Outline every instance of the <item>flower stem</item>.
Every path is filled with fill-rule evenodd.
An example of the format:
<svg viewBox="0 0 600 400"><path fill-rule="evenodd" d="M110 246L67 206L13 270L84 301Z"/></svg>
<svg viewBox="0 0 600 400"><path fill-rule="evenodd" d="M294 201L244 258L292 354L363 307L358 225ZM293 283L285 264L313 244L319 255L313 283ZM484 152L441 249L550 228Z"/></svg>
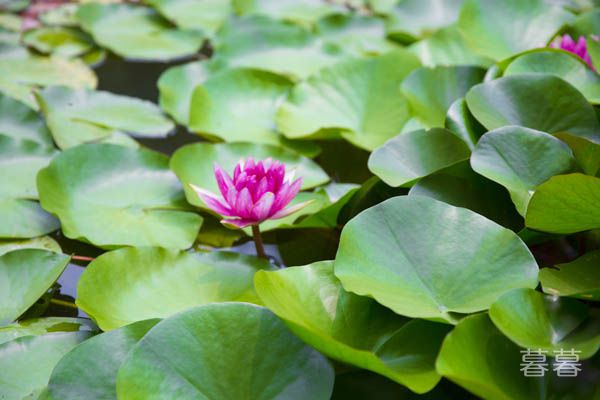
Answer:
<svg viewBox="0 0 600 400"><path fill-rule="evenodd" d="M67 301L62 300L54 298L52 298L51 300L50 298L50 303L52 303L61 306L76 309L78 309L78 306L74 303Z"/></svg>
<svg viewBox="0 0 600 400"><path fill-rule="evenodd" d="M73 255L72 254L71 259L81 261L92 261L95 259L92 257L83 256L77 255Z"/></svg>
<svg viewBox="0 0 600 400"><path fill-rule="evenodd" d="M256 251L258 257L266 259L268 258L265 252L262 238L260 230L258 225L252 225L252 229L253 237L255 243Z"/></svg>

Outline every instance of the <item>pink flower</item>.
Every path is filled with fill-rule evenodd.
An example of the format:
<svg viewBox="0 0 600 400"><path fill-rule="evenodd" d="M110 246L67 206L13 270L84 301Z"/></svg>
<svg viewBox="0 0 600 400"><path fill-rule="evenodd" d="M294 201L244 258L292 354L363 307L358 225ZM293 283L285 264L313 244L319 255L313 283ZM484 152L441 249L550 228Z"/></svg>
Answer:
<svg viewBox="0 0 600 400"><path fill-rule="evenodd" d="M576 43L570 35L567 34L559 38L561 39L550 44L550 48L556 48L564 50L578 56L586 62L590 67L590 68L594 69L591 58L587 50L587 44L585 36L580 36Z"/></svg>
<svg viewBox="0 0 600 400"><path fill-rule="evenodd" d="M309 202L301 203L291 207L285 208L300 191L302 178L293 181L293 174L286 175L285 165L278 161L270 159L255 162L252 158L248 158L246 162L242 161L234 168L233 180L218 164L213 165L215 176L222 198L206 190L190 185L193 189L210 209L225 217L221 223L241 228L251 225L256 225L268 219L276 219L284 217L306 206Z"/></svg>

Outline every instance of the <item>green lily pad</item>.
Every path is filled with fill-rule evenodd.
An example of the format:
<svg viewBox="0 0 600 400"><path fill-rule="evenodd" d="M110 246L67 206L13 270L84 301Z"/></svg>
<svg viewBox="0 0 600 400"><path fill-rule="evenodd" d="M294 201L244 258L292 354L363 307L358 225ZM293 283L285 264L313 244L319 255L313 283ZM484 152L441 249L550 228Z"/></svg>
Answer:
<svg viewBox="0 0 600 400"><path fill-rule="evenodd" d="M600 250L596 250L585 254L570 263L560 264L553 268L544 268L540 270L540 279L544 292L552 295L559 296L573 297L591 301L600 301L600 276L597 272L600 261Z"/></svg>
<svg viewBox="0 0 600 400"><path fill-rule="evenodd" d="M340 5L333 4L333 2L324 2L320 0L304 0L301 2L294 0L280 0L276 1L266 0L233 0L238 13L242 15L260 15L267 16L273 19L278 19L285 20L309 26L328 15L342 13L347 10Z"/></svg>
<svg viewBox="0 0 600 400"><path fill-rule="evenodd" d="M466 95L466 101L471 112L487 129L491 130L508 125L517 125L549 133L567 132L571 134L585 138L594 142L600 143L600 127L593 108L581 93L568 83L557 77L548 75L530 74L528 75L510 76L487 82L473 87Z"/></svg>
<svg viewBox="0 0 600 400"><path fill-rule="evenodd" d="M457 136L447 130L438 128L427 130L419 130L401 134L391 139L371 153L368 164L369 170L379 177L390 186L400 186L410 184L417 180L449 166L468 159L470 155L470 151L467 145Z"/></svg>
<svg viewBox="0 0 600 400"><path fill-rule="evenodd" d="M242 160L251 157L257 160L272 158L285 164L287 169L295 171L295 177L303 177L302 189L309 189L325 183L329 180L328 175L315 162L310 159L283 148L270 145L247 143L222 143L218 144L202 143L196 143L181 147L172 156L170 166L183 184L188 202L199 207L205 207L203 202L189 185L192 184L215 193L220 193L214 174L214 163L218 164L231 175L235 166Z"/></svg>
<svg viewBox="0 0 600 400"><path fill-rule="evenodd" d="M78 21L76 17L76 12L79 6L79 3L63 3L43 12L38 15L39 20L45 25L56 26L64 26L75 27L79 25Z"/></svg>
<svg viewBox="0 0 600 400"><path fill-rule="evenodd" d="M177 178L168 168L168 158L161 154L143 149L136 150L113 144L86 144L69 149L54 158L50 165L39 172L37 180L41 203L45 209L54 214L61 220L63 232L67 237L92 243L99 247L108 248L125 245L138 246L160 245L165 247L186 248L191 246L201 225L201 218L195 213L184 211L188 208L181 185Z"/></svg>
<svg viewBox="0 0 600 400"><path fill-rule="evenodd" d="M410 118L407 102L401 94L399 86L402 81L419 63L415 56L404 50L398 50L371 59L350 60L341 62L332 67L323 69L306 81L296 85L287 100L281 106L277 115L278 128L289 138L299 138L323 136L332 132L338 132L346 139L355 145L368 150L372 150L399 133Z"/></svg>
<svg viewBox="0 0 600 400"><path fill-rule="evenodd" d="M58 253L62 252L60 245L50 236L43 236L29 239L15 240L0 240L0 256L14 250L30 248L35 249L42 249L52 251Z"/></svg>
<svg viewBox="0 0 600 400"><path fill-rule="evenodd" d="M174 127L173 123L164 116L158 106L150 102L131 97L116 95L109 92L86 90L76 90L64 87L49 87L36 94L41 109L45 116L49 128L58 146L63 149L75 146L84 143L104 140L115 135L123 135L127 132L136 136L153 138L166 136Z"/></svg>
<svg viewBox="0 0 600 400"><path fill-rule="evenodd" d="M168 19L172 21L180 28L194 30L199 30L208 36L213 36L232 12L231 0L144 0L144 2L153 7Z"/></svg>
<svg viewBox="0 0 600 400"><path fill-rule="evenodd" d="M304 79L326 66L332 65L345 56L342 50L335 46L329 46L321 39L307 29L296 25L275 20L262 16L250 16L230 20L219 32L215 41L215 47L216 61L225 67L234 68L254 68L286 76L295 79Z"/></svg>
<svg viewBox="0 0 600 400"><path fill-rule="evenodd" d="M600 209L598 205L600 201L600 178L576 173L572 174L554 176L538 187L529 204L526 217L526 227L545 232L565 234L600 228Z"/></svg>
<svg viewBox="0 0 600 400"><path fill-rule="evenodd" d="M533 288L537 286L538 267L527 247L515 233L469 210L455 207L427 197L415 196L401 196L389 199L361 213L346 224L342 232L338 251L335 262L335 273L346 290L371 297L397 313L406 316L452 322L456 322L456 313L471 313L487 309L501 295L514 288Z"/></svg>
<svg viewBox="0 0 600 400"><path fill-rule="evenodd" d="M192 55L200 49L205 36L200 31L178 29L173 26L153 9L145 7L127 4L110 4L90 3L81 5L78 9L77 16L82 28L92 36L95 42L121 56L132 59L147 60L169 60Z"/></svg>
<svg viewBox="0 0 600 400"><path fill-rule="evenodd" d="M323 18L318 21L315 28L324 41L329 44L343 48L345 52L351 53L357 56L374 55L382 54L397 49L398 44L386 38L385 29L385 23L383 19L357 15L353 14L336 14Z"/></svg>
<svg viewBox="0 0 600 400"><path fill-rule="evenodd" d="M450 105L444 123L445 128L460 137L468 146L472 150L474 149L479 139L486 131L486 130L474 117L469 110L466 102L464 98L460 98Z"/></svg>
<svg viewBox="0 0 600 400"><path fill-rule="evenodd" d="M270 268L269 262L256 258L233 253L219 252L194 254L156 247L126 248L113 251L102 255L89 264L79 280L77 305L95 320L103 330L111 330L138 321L153 318L163 318L193 306L212 302L233 301L259 302L253 288L253 276L257 270Z"/></svg>
<svg viewBox="0 0 600 400"><path fill-rule="evenodd" d="M0 166L4 178L0 184L0 217L3 222L0 228L0 238L29 238L43 235L55 230L59 227L58 221L45 211L41 209L38 203L33 200L37 199L36 176L39 170L48 164L56 152L53 148L28 140L18 140L0 134Z"/></svg>
<svg viewBox="0 0 600 400"><path fill-rule="evenodd" d="M36 249L24 249L13 251L0 256L0 287L0 327L13 321L26 311L31 305L35 303L58 278L66 266L69 260L68 256L49 251Z"/></svg>
<svg viewBox="0 0 600 400"><path fill-rule="evenodd" d="M415 70L403 81L401 86L402 92L408 101L413 115L427 127L443 127L447 111L454 101L464 96L471 87L483 80L485 70L477 67L463 66L455 67L438 67L432 68L422 67Z"/></svg>
<svg viewBox="0 0 600 400"><path fill-rule="evenodd" d="M37 110L38 106L33 95L33 90L39 87L54 85L68 86L74 88L95 88L97 81L95 74L86 64L79 60L73 60L56 57L29 57L25 58L0 58L0 91L32 108Z"/></svg>
<svg viewBox="0 0 600 400"><path fill-rule="evenodd" d="M83 398L90 398L110 400L117 400L116 383L118 370L121 364L135 345L152 327L158 323L159 319L152 319L138 322L109 332L98 335L80 344L64 356L58 363L53 370L48 383L48 390L50 397L63 400L79 400Z"/></svg>
<svg viewBox="0 0 600 400"><path fill-rule="evenodd" d="M408 49L418 56L423 65L431 67L438 66L453 66L468 65L486 67L492 65L492 60L477 54L467 46L463 37L460 33L456 25L452 25L437 31L430 36L412 44Z"/></svg>
<svg viewBox="0 0 600 400"><path fill-rule="evenodd" d="M467 43L473 50L482 55L498 61L509 57L517 53L536 48L545 47L552 38L561 28L574 20L574 16L562 7L548 4L546 0L507 0L503 1L489 0L466 0L460 14L458 26Z"/></svg>
<svg viewBox="0 0 600 400"><path fill-rule="evenodd" d="M250 69L229 69L211 76L204 82L196 86L192 96L189 127L191 131L210 138L216 138L231 142L240 141L277 144L281 142L280 136L275 129L275 116L278 106L291 88L291 82L285 78L269 72Z"/></svg>
<svg viewBox="0 0 600 400"><path fill-rule="evenodd" d="M446 325L419 320L410 321L377 304L374 300L346 292L333 274L333 262L325 261L301 267L295 267L273 272L258 272L255 277L256 290L267 307L284 320L290 329L303 340L326 355L352 365L379 373L421 394L435 387L440 378L435 371L434 364L442 340L449 329Z"/></svg>
<svg viewBox="0 0 600 400"><path fill-rule="evenodd" d="M82 318L60 317L47 317L43 318L39 318L23 320L0 328L0 344L25 336L38 336L54 332L70 332L87 331L95 333L98 329L94 323L88 319Z"/></svg>
<svg viewBox="0 0 600 400"><path fill-rule="evenodd" d="M489 311L490 317L496 326L510 339L524 348L541 349L553 355L563 349L574 350L578 352L581 359L592 357L600 347L600 320L590 316L590 311L586 305L574 299L557 299L551 296L545 295L532 289L516 289L500 297L491 307Z"/></svg>
<svg viewBox="0 0 600 400"><path fill-rule="evenodd" d="M588 175L596 176L600 169L600 144L592 142L586 139L565 133L559 133L555 135L562 141L568 144L572 151L574 156L582 170Z"/></svg>
<svg viewBox="0 0 600 400"><path fill-rule="evenodd" d="M327 185L319 188L314 191L317 193L327 195L324 206L315 213L304 218L293 227L302 228L334 228L338 227L338 217L342 209L360 188L360 185L355 184L331 182Z"/></svg>
<svg viewBox="0 0 600 400"><path fill-rule="evenodd" d="M544 387L543 378L531 377L526 377L520 366L523 362L520 348L503 335L494 325L486 314L480 314L465 318L446 336L436 363L437 371L443 376L482 398L493 400L521 400L542 399L547 398L540 392Z"/></svg>
<svg viewBox="0 0 600 400"><path fill-rule="evenodd" d="M404 0L397 3L390 11L388 18L387 29L388 35L395 39L402 41L411 41L421 37L425 37L438 30L454 23L458 20L459 12L464 0Z"/></svg>
<svg viewBox="0 0 600 400"><path fill-rule="evenodd" d="M523 220L514 207L508 192L500 185L485 178L472 170L468 161L463 161L425 177L417 182L409 191L409 195L426 196L455 206L469 209L493 221L514 231L520 231L523 227Z"/></svg>
<svg viewBox="0 0 600 400"><path fill-rule="evenodd" d="M0 398L9 399L21 399L28 398L37 399L40 393L46 386L52 370L62 357L74 347L91 336L91 331L78 331L76 332L56 332L38 336L24 336L0 345Z"/></svg>
<svg viewBox="0 0 600 400"><path fill-rule="evenodd" d="M570 31L576 36L582 35L586 36L590 34L597 34L600 30L600 10L595 8L588 11L580 14L572 24Z"/></svg>
<svg viewBox="0 0 600 400"><path fill-rule="evenodd" d="M594 104L600 104L600 76L588 67L582 59L570 53L558 50L549 49L526 53L512 61L504 72L504 76L535 73L553 75L565 80L576 88L585 96L587 100Z"/></svg>
<svg viewBox="0 0 600 400"><path fill-rule="evenodd" d="M329 399L333 388L334 373L326 358L296 338L275 315L265 308L243 303L225 303L206 305L190 309L160 322L136 345L119 370L117 381L117 398L159 398L198 399L206 398L219 399L249 399L324 400Z"/></svg>
<svg viewBox="0 0 600 400"><path fill-rule="evenodd" d="M46 126L42 118L34 111L22 103L6 95L0 94L0 135L9 136L17 140L26 139L47 147L53 147L52 139Z"/></svg>
<svg viewBox="0 0 600 400"><path fill-rule="evenodd" d="M575 160L569 147L558 139L546 133L526 128L514 126L508 126L490 131L481 137L471 157L471 165L473 170L489 179L502 185L508 190L517 209L521 215L525 215L529 201L536 187L555 175L569 172L575 169Z"/></svg>
<svg viewBox="0 0 600 400"><path fill-rule="evenodd" d="M157 83L159 90L159 104L174 120L183 125L188 125L189 121L190 107L193 93L195 88L206 80L212 72L211 69L212 64L206 61L195 61L184 64L171 67L164 72L160 77Z"/></svg>
<svg viewBox="0 0 600 400"><path fill-rule="evenodd" d="M52 54L68 58L80 56L89 51L94 47L93 41L84 33L76 29L61 27L42 27L30 30L24 33L22 38L23 43L42 53L48 54Z"/></svg>

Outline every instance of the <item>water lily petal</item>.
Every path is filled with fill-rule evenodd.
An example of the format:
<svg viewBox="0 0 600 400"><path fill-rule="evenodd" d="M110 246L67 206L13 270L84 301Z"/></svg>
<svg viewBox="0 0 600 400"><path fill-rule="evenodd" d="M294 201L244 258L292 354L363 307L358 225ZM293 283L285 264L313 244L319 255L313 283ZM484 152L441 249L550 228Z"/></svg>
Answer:
<svg viewBox="0 0 600 400"><path fill-rule="evenodd" d="M258 221L262 221L269 217L270 213L275 197L274 193L267 192L256 202L252 210L252 218Z"/></svg>
<svg viewBox="0 0 600 400"><path fill-rule="evenodd" d="M233 182L230 176L216 163L214 165L214 171L215 177L217 181L218 186L223 198L225 198L230 187L234 186Z"/></svg>
<svg viewBox="0 0 600 400"><path fill-rule="evenodd" d="M296 212L312 203L315 200L310 200L285 208L270 216L270 219L279 219L287 216L295 212Z"/></svg>
<svg viewBox="0 0 600 400"><path fill-rule="evenodd" d="M241 229L251 225L253 225L257 222L255 221L244 219L224 219L220 221L223 225L235 228Z"/></svg>
<svg viewBox="0 0 600 400"><path fill-rule="evenodd" d="M208 207L212 210L221 215L226 216L235 216L235 214L230 207L220 201L220 199L214 194L210 192L196 186L190 183L190 186Z"/></svg>
<svg viewBox="0 0 600 400"><path fill-rule="evenodd" d="M247 188L243 188L238 195L235 205L234 211L236 215L242 218L250 218L252 209L254 205L250 192Z"/></svg>

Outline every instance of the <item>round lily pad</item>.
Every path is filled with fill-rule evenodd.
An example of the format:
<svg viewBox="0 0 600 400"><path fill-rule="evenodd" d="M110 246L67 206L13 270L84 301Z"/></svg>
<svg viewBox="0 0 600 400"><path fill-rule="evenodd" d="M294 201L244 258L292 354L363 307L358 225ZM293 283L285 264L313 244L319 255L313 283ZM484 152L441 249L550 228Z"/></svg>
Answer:
<svg viewBox="0 0 600 400"><path fill-rule="evenodd" d="M569 263L559 264L552 268L544 268L540 270L540 279L544 292L553 295L579 298L584 300L595 301L600 301L600 274L597 274L598 265L600 265L600 250L595 250L587 253Z"/></svg>
<svg viewBox="0 0 600 400"><path fill-rule="evenodd" d="M498 61L509 57L517 53L536 48L545 47L555 34L565 25L573 21L575 16L558 5L551 5L549 1L541 0L506 0L502 1L492 0L466 0L460 12L458 26L468 45L478 53Z"/></svg>
<svg viewBox="0 0 600 400"><path fill-rule="evenodd" d="M30 30L24 33L22 39L24 43L42 53L49 54L53 54L67 58L80 56L89 51L94 47L94 43L89 36L76 29L64 27L42 27Z"/></svg>
<svg viewBox="0 0 600 400"><path fill-rule="evenodd" d="M43 318L26 319L5 326L0 328L0 344L25 336L37 336L55 332L67 332L88 331L94 333L99 329L93 322L86 318L60 317L45 317Z"/></svg>
<svg viewBox="0 0 600 400"><path fill-rule="evenodd" d="M0 304L0 327L13 321L35 303L58 278L66 266L69 260L68 256L50 251L35 249L22 249L9 252L0 257Z"/></svg>
<svg viewBox="0 0 600 400"><path fill-rule="evenodd" d="M467 145L460 138L449 131L441 128L435 128L428 130L419 130L401 134L389 140L385 144L374 151L369 158L368 166L370 171L379 177L390 186L400 186L409 184L446 167L468 159L470 155L470 151Z"/></svg>
<svg viewBox="0 0 600 400"><path fill-rule="evenodd" d="M231 253L221 252L192 254L164 248L144 247L146 248L125 248L106 253L89 264L79 280L77 305L95 320L103 330L111 330L140 320L166 317L193 306L212 302L231 301L258 302L253 286L253 276L256 271L270 267L268 262L254 257Z"/></svg>
<svg viewBox="0 0 600 400"><path fill-rule="evenodd" d="M308 26L331 14L341 14L347 10L341 5L338 5L333 2L324 2L320 0L304 0L301 2L294 0L280 0L276 1L266 0L246 0L242 1L234 1L238 13L242 15L260 15L267 16L274 19L280 19L289 21Z"/></svg>
<svg viewBox="0 0 600 400"><path fill-rule="evenodd" d="M558 139L546 133L527 128L512 126L509 126L493 130L483 135L477 144L471 157L471 165L474 171L507 188L519 213L525 215L529 201L536 187L555 175L572 171L575 167L575 160L569 147Z"/></svg>
<svg viewBox="0 0 600 400"><path fill-rule="evenodd" d="M50 250L54 252L61 253L62 251L60 246L52 237L48 236L38 237L29 239L13 240L0 240L0 255L7 253L14 250L29 248Z"/></svg>
<svg viewBox="0 0 600 400"><path fill-rule="evenodd" d="M30 140L46 147L53 147L52 139L46 126L39 114L20 102L10 97L0 93L0 135L9 136L17 140Z"/></svg>
<svg viewBox="0 0 600 400"><path fill-rule="evenodd" d="M60 148L64 149L88 142L95 142L126 133L141 137L164 137L174 128L174 124L164 116L158 106L150 102L130 97L113 94L109 92L86 90L76 90L65 87L48 87L37 94L38 101L54 140Z"/></svg>
<svg viewBox="0 0 600 400"><path fill-rule="evenodd" d="M537 286L538 267L527 247L515 233L469 210L455 207L427 197L415 196L401 196L392 198L364 211L347 223L343 230L335 263L335 273L346 290L371 297L401 315L442 321L455 322L458 313L467 314L487 309L499 296L514 288L533 288Z"/></svg>
<svg viewBox="0 0 600 400"><path fill-rule="evenodd" d="M168 168L168 158L161 154L143 149L138 150L111 144L85 144L66 150L52 160L49 166L40 171L37 178L41 204L47 210L58 216L61 221L64 234L70 238L86 241L101 247L108 248L127 245L136 246L160 245L165 247L186 248L191 246L201 225L201 218L194 213L188 212L181 184Z"/></svg>
<svg viewBox="0 0 600 400"><path fill-rule="evenodd" d="M50 397L65 400L78 400L83 398L108 399L117 399L116 386L117 373L121 364L135 344L160 320L152 319L134 323L112 331L101 334L87 340L76 347L64 356L53 370L48 383L48 390Z"/></svg>
<svg viewBox="0 0 600 400"><path fill-rule="evenodd" d="M256 290L266 306L283 319L293 332L310 345L332 358L379 373L420 393L428 391L440 381L433 364L442 341L449 329L446 325L419 320L408 320L379 305L372 299L346 292L333 274L333 262L325 261L301 267L294 267L272 272L261 271L255 275Z"/></svg>
<svg viewBox="0 0 600 400"><path fill-rule="evenodd" d="M145 3L152 6L168 19L172 21L180 28L194 30L199 30L208 36L213 36L232 12L232 0L204 0L200 1L194 0L146 0Z"/></svg>
<svg viewBox="0 0 600 400"><path fill-rule="evenodd" d="M415 56L405 50L397 50L381 56L365 59L345 61L321 70L306 81L295 86L287 100L281 105L277 117L278 128L289 138L297 138L326 136L332 133L339 133L346 139L355 145L368 150L372 150L400 132L410 117L407 101L401 94L399 86L402 81L419 63Z"/></svg>
<svg viewBox="0 0 600 400"><path fill-rule="evenodd" d="M214 174L214 165L217 164L223 168L231 175L235 166L242 160L252 157L256 160L266 159L270 157L285 164L287 169L295 171L295 177L303 178L302 189L308 189L325 183L330 179L327 175L315 162L310 159L283 148L271 145L248 143L223 143L219 144L201 143L196 143L181 147L173 154L170 164L171 169L175 172L183 184L188 201L195 206L206 207L202 201L189 185L192 184L215 193L220 193Z"/></svg>
<svg viewBox="0 0 600 400"><path fill-rule="evenodd" d="M581 359L592 357L600 347L600 318L592 316L588 307L584 304L574 299L563 298L557 299L552 296L546 295L532 289L516 289L500 297L491 307L489 311L490 317L496 326L508 337L516 343L525 348L546 350L553 357L562 350L575 350Z"/></svg>
<svg viewBox="0 0 600 400"><path fill-rule="evenodd" d="M529 74L528 75L508 76L474 86L466 95L466 100L469 108L477 120L489 130L509 125L516 125L534 129L551 134L562 132L567 132L600 144L600 127L594 109L580 92L568 83L557 77L549 75Z"/></svg>
<svg viewBox="0 0 600 400"><path fill-rule="evenodd" d="M77 17L83 29L92 35L95 42L119 55L127 58L145 60L168 60L191 55L197 52L200 48L205 37L200 31L179 29L174 27L166 20L161 17L154 9L131 4L111 4L89 3L79 6L77 13Z"/></svg>
<svg viewBox="0 0 600 400"><path fill-rule="evenodd" d="M333 386L334 374L333 369L324 357L295 337L276 316L267 309L246 303L223 303L195 307L160 322L136 345L119 370L117 381L117 393L119 398L158 398L199 399L203 398L222 399L248 399L325 400L330 398Z"/></svg>

